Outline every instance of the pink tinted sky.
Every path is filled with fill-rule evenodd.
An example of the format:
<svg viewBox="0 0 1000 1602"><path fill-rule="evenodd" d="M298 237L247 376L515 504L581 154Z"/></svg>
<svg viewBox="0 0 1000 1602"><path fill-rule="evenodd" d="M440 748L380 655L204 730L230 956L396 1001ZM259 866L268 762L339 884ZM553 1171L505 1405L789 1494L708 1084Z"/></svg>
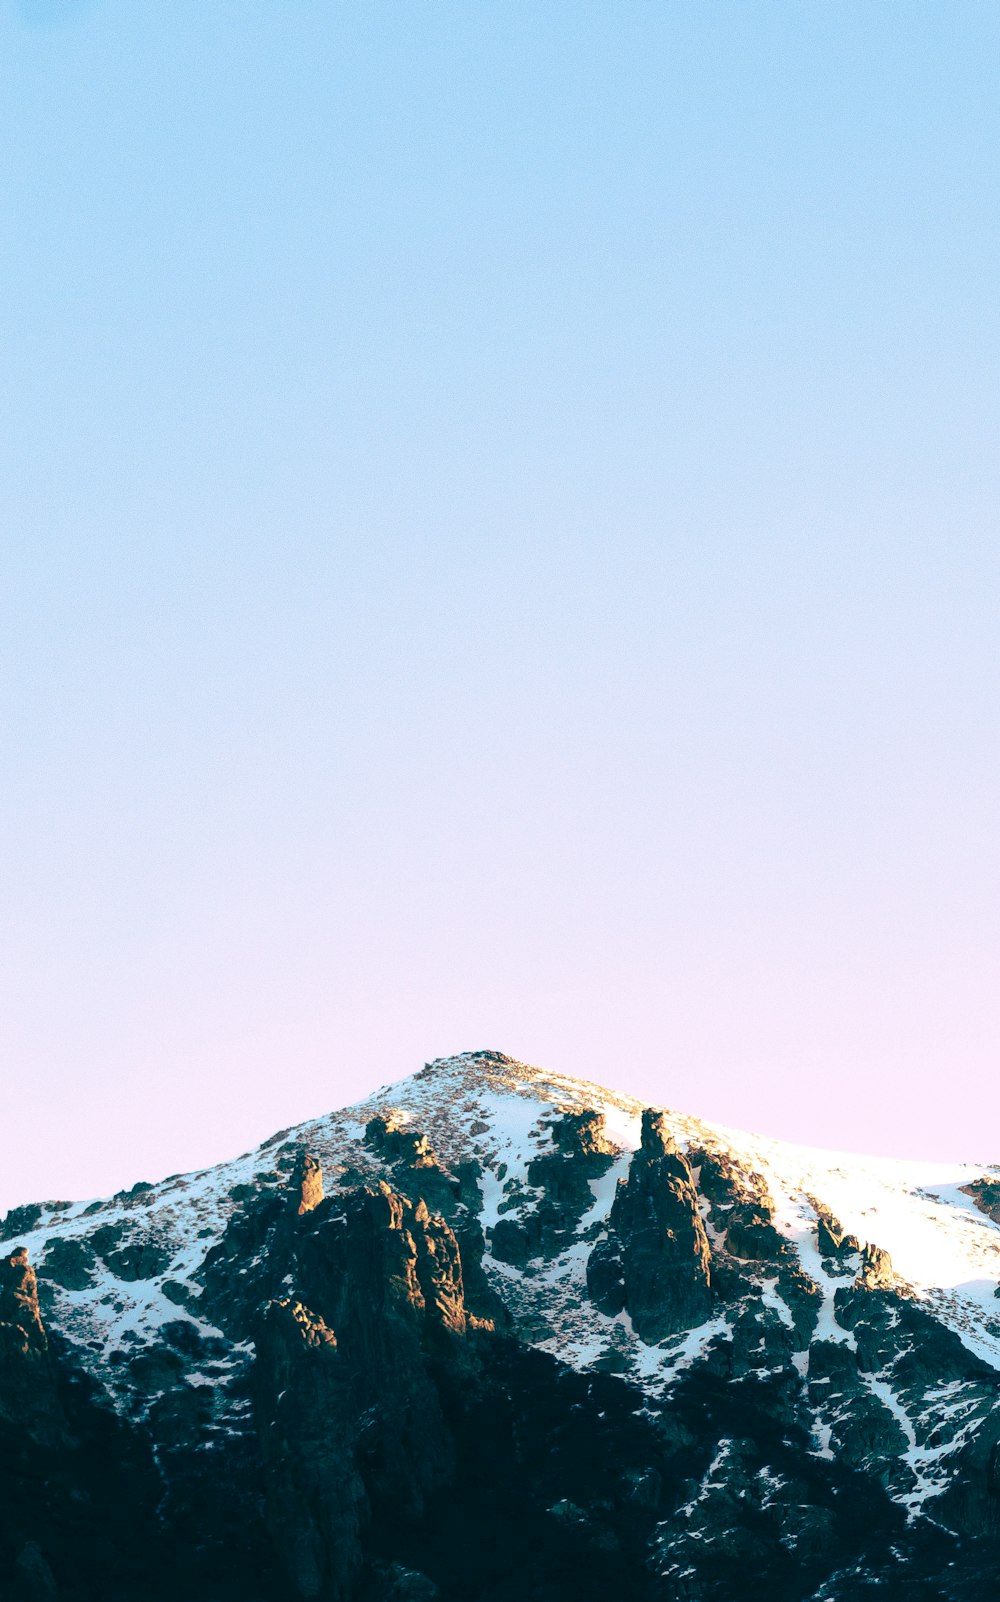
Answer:
<svg viewBox="0 0 1000 1602"><path fill-rule="evenodd" d="M0 692L4 698L1 1207L41 1196L89 1195L216 1160L450 1052L485 1045L724 1121L811 1143L1000 1160L998 912L997 167L996 7L913 5L907 19L864 6L537 6L246 4L238 9L21 0L0 18L3 214L17 221L5 246L0 474Z"/></svg>

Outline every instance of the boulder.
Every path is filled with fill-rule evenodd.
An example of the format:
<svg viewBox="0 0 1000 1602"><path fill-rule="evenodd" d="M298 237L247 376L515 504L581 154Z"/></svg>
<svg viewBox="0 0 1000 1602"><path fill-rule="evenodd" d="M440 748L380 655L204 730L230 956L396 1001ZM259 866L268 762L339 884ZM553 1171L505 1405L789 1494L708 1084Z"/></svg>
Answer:
<svg viewBox="0 0 1000 1602"><path fill-rule="evenodd" d="M779 1261L788 1251L787 1243L773 1224L771 1209L766 1204L754 1202L734 1207L730 1213L726 1235L726 1247L733 1256L746 1261Z"/></svg>

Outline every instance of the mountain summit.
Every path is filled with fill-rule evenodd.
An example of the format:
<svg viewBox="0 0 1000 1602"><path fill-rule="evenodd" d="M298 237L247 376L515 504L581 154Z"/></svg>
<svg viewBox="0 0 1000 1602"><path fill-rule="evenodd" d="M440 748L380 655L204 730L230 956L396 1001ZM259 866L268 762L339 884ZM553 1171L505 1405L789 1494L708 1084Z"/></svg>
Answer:
<svg viewBox="0 0 1000 1602"><path fill-rule="evenodd" d="M0 1596L28 1602L454 1602L717 1602L992 1597L1000 1562L1000 1169L849 1157L744 1135L486 1051L437 1061L359 1104L277 1135L236 1161L86 1203L16 1207L0 1225Z"/></svg>

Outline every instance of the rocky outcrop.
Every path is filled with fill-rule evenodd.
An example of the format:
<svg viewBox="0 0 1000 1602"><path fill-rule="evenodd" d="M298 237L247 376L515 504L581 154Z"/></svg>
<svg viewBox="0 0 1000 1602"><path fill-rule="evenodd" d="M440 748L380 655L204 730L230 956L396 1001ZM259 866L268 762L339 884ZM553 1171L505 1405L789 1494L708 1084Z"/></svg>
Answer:
<svg viewBox="0 0 1000 1602"><path fill-rule="evenodd" d="M423 1200L432 1211L454 1220L461 1199L462 1181L448 1172L440 1162L425 1134L412 1126L397 1113L378 1114L367 1123L364 1142L389 1166L393 1187L414 1202Z"/></svg>
<svg viewBox="0 0 1000 1602"><path fill-rule="evenodd" d="M11 1209L0 1221L0 1241L14 1240L17 1236L29 1234L40 1224L43 1214L43 1207L38 1204L28 1204Z"/></svg>
<svg viewBox="0 0 1000 1602"><path fill-rule="evenodd" d="M809 1198L816 1214L817 1243L822 1256L831 1259L843 1259L860 1252L861 1247L857 1237L845 1231L840 1221L829 1208L815 1198Z"/></svg>
<svg viewBox="0 0 1000 1602"><path fill-rule="evenodd" d="M354 1458L355 1421L350 1397L349 1376L338 1354L336 1337L323 1320L299 1303L288 1300L267 1304L256 1333L255 1405L265 1474L267 1524L295 1595L304 1599L349 1597L362 1567L362 1531L369 1514L367 1495Z"/></svg>
<svg viewBox="0 0 1000 1602"><path fill-rule="evenodd" d="M324 1199L324 1188L322 1166L316 1157L303 1150L296 1163L291 1186L297 1214L300 1216L316 1208Z"/></svg>
<svg viewBox="0 0 1000 1602"><path fill-rule="evenodd" d="M169 1263L171 1253L152 1234L122 1223L107 1223L94 1230L89 1238L89 1246L116 1277L128 1283L154 1278L165 1271Z"/></svg>
<svg viewBox="0 0 1000 1602"><path fill-rule="evenodd" d="M791 1254L787 1243L774 1225L771 1207L763 1202L750 1202L745 1204L734 1206L728 1216L725 1243L730 1254L742 1260L755 1262L778 1261Z"/></svg>
<svg viewBox="0 0 1000 1602"><path fill-rule="evenodd" d="M411 1126L407 1120L397 1113L378 1114L368 1122L365 1132L365 1143L388 1161L402 1163L412 1168L432 1169L438 1166L437 1159L425 1135Z"/></svg>
<svg viewBox="0 0 1000 1602"><path fill-rule="evenodd" d="M0 1261L0 1325L23 1341L26 1350L47 1351L47 1341L42 1320L38 1297L36 1275L30 1264L26 1248L17 1248Z"/></svg>
<svg viewBox="0 0 1000 1602"><path fill-rule="evenodd" d="M607 1136L605 1116L596 1110L589 1108L576 1112L565 1113L553 1120L550 1127L557 1149L565 1156L583 1163L595 1158L590 1164L590 1173L595 1178L606 1170L607 1164L603 1159L614 1157L616 1149Z"/></svg>
<svg viewBox="0 0 1000 1602"><path fill-rule="evenodd" d="M0 1420L40 1444L55 1446L64 1441L69 1428L58 1393L56 1372L40 1310L37 1281L26 1251L21 1247L0 1258Z"/></svg>
<svg viewBox="0 0 1000 1602"><path fill-rule="evenodd" d="M317 1205L303 1216L296 1250L298 1299L275 1300L268 1304L256 1332L255 1408L266 1471L268 1523L280 1545L296 1597L335 1602L350 1596L364 1561L363 1534L371 1509L393 1508L396 1517L415 1519L453 1470L455 1450L444 1399L450 1385L469 1382L476 1366L465 1339L491 1328L466 1309L460 1248L448 1223L382 1182Z"/></svg>
<svg viewBox="0 0 1000 1602"><path fill-rule="evenodd" d="M588 1294L605 1311L626 1309L639 1336L649 1344L702 1323L711 1314L710 1249L689 1164L669 1134L662 1113L649 1108L643 1113L640 1149L633 1156L627 1180L620 1181L610 1215L607 1239L596 1244L588 1263Z"/></svg>
<svg viewBox="0 0 1000 1602"><path fill-rule="evenodd" d="M302 1193L292 1187L260 1187L239 1199L220 1238L207 1252L197 1276L202 1288L197 1304L199 1313L240 1343L251 1339L260 1307L268 1300L280 1297L282 1285L292 1266L292 1245Z"/></svg>
<svg viewBox="0 0 1000 1602"><path fill-rule="evenodd" d="M88 1242L57 1237L46 1241L42 1260L38 1271L44 1290L53 1283L71 1291L85 1289L94 1282L97 1264L96 1254Z"/></svg>
<svg viewBox="0 0 1000 1602"><path fill-rule="evenodd" d="M1000 1178L985 1177L960 1187L961 1192L970 1197L978 1209L993 1222L1000 1224Z"/></svg>
<svg viewBox="0 0 1000 1602"><path fill-rule="evenodd" d="M882 1247L869 1243L863 1249L857 1283L864 1289L873 1290L892 1290L896 1281L890 1254Z"/></svg>
<svg viewBox="0 0 1000 1602"><path fill-rule="evenodd" d="M158 1496L145 1443L104 1408L97 1387L79 1372L64 1344L46 1331L35 1274L23 1247L0 1258L0 1597L16 1602L86 1602L92 1597L124 1602L147 1582L139 1577L141 1564L154 1573L163 1555L154 1515Z"/></svg>

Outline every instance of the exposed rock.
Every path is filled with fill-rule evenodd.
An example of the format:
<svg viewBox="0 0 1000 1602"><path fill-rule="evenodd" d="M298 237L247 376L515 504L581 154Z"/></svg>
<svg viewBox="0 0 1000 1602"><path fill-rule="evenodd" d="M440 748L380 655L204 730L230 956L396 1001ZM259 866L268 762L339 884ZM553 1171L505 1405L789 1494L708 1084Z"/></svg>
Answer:
<svg viewBox="0 0 1000 1602"><path fill-rule="evenodd" d="M69 1290L82 1290L93 1282L96 1263L95 1253L85 1241L55 1237L45 1242L44 1253L38 1272L39 1277Z"/></svg>
<svg viewBox="0 0 1000 1602"><path fill-rule="evenodd" d="M437 1166L437 1160L425 1136L409 1126L408 1122L396 1114L390 1113L373 1117L366 1126L365 1142L388 1161L402 1162L413 1168L431 1168Z"/></svg>
<svg viewBox="0 0 1000 1602"><path fill-rule="evenodd" d="M391 1167L393 1187L414 1202L424 1201L432 1211L453 1219L460 1202L463 1181L448 1174L437 1158L426 1136L394 1113L371 1118L366 1128L365 1141Z"/></svg>
<svg viewBox="0 0 1000 1602"><path fill-rule="evenodd" d="M757 1293L758 1283L754 1271L747 1264L730 1257L723 1249L713 1248L711 1255L711 1287L714 1302L725 1304L738 1302L743 1298Z"/></svg>
<svg viewBox="0 0 1000 1602"><path fill-rule="evenodd" d="M729 1216L725 1245L731 1254L741 1259L753 1261L778 1260L789 1253L787 1243L774 1226L770 1207L762 1203L750 1203L733 1208Z"/></svg>
<svg viewBox="0 0 1000 1602"><path fill-rule="evenodd" d="M258 1189L232 1212L220 1239L207 1252L197 1277L204 1288L197 1304L198 1312L238 1341L251 1339L262 1304L280 1297L283 1283L293 1264L293 1237L297 1216L293 1191L291 1207L286 1192Z"/></svg>
<svg viewBox="0 0 1000 1602"><path fill-rule="evenodd" d="M859 1368L865 1373L877 1373L891 1368L897 1386L978 1383L996 1388L997 1372L968 1349L960 1338L910 1297L889 1291L867 1288L857 1283L835 1292L835 1315L838 1322L855 1336Z"/></svg>
<svg viewBox="0 0 1000 1602"><path fill-rule="evenodd" d="M742 1186L737 1178L735 1167L730 1158L721 1153L708 1151L702 1148L694 1148L689 1153L690 1165L698 1171L698 1187L701 1193L712 1202L723 1207L731 1206L736 1201L744 1198Z"/></svg>
<svg viewBox="0 0 1000 1602"><path fill-rule="evenodd" d="M839 1461L852 1468L863 1469L875 1480L887 1485L897 1461L907 1451L907 1437L898 1419L880 1399L866 1389L851 1393L832 1415L830 1443Z"/></svg>
<svg viewBox="0 0 1000 1602"><path fill-rule="evenodd" d="M791 1313L798 1350L806 1348L812 1339L818 1322L823 1297L820 1288L789 1253L779 1265L777 1279L778 1292Z"/></svg>
<svg viewBox="0 0 1000 1602"><path fill-rule="evenodd" d="M623 1310L626 1304L626 1287L622 1243L616 1232L598 1241L588 1257L586 1272L588 1294L592 1302L606 1315L613 1317Z"/></svg>
<svg viewBox="0 0 1000 1602"><path fill-rule="evenodd" d="M819 1249L822 1255L830 1257L838 1255L844 1242L845 1233L840 1222L831 1211L820 1203L813 1201L817 1216L817 1237Z"/></svg>
<svg viewBox="0 0 1000 1602"><path fill-rule="evenodd" d="M970 1197L981 1212L995 1223L1000 1224L1000 1178L985 1177L973 1181L966 1185L959 1187L962 1192Z"/></svg>
<svg viewBox="0 0 1000 1602"><path fill-rule="evenodd" d="M679 1149L670 1131L666 1115L662 1109L646 1108L642 1113L641 1124L640 1151L649 1160L679 1153ZM684 1158L688 1178L690 1179L690 1167Z"/></svg>
<svg viewBox="0 0 1000 1602"><path fill-rule="evenodd" d="M871 1290L889 1290L895 1286L896 1280L889 1253L879 1246L869 1243L864 1248L857 1282L861 1287Z"/></svg>
<svg viewBox="0 0 1000 1602"><path fill-rule="evenodd" d="M466 1376L471 1370L463 1339L475 1323L465 1308L461 1256L456 1237L444 1221L381 1182L346 1196L336 1212L327 1204L305 1216L297 1261L301 1300L271 1302L257 1330L256 1411L267 1471L268 1519L272 1530L289 1532L288 1569L297 1597L348 1598L363 1561L363 1531L371 1506L391 1505L413 1518L453 1470L454 1446L442 1406L439 1372ZM385 1596L428 1596L426 1577L399 1573Z"/></svg>
<svg viewBox="0 0 1000 1602"><path fill-rule="evenodd" d="M540 1229L535 1218L531 1220L532 1227L515 1219L501 1217L491 1230L491 1252L493 1257L500 1261L523 1268L530 1258L535 1255L540 1246Z"/></svg>
<svg viewBox="0 0 1000 1602"><path fill-rule="evenodd" d="M770 1209L771 1200L765 1180L760 1174L736 1164L726 1152L696 1148L689 1153L692 1167L698 1169L698 1189L712 1204L713 1215L722 1215L722 1223L729 1209L736 1205L757 1204Z"/></svg>
<svg viewBox="0 0 1000 1602"><path fill-rule="evenodd" d="M189 1284L170 1279L161 1280L160 1289L165 1298L176 1305L184 1307L191 1307L197 1304L197 1295Z"/></svg>
<svg viewBox="0 0 1000 1602"><path fill-rule="evenodd" d="M820 1201L811 1197L810 1200L816 1213L817 1221L817 1241L821 1254L826 1258L844 1261L861 1252L861 1244L856 1236L845 1231L839 1219Z"/></svg>
<svg viewBox="0 0 1000 1602"><path fill-rule="evenodd" d="M336 1337L322 1319L296 1301L270 1302L257 1329L256 1413L266 1475L266 1519L289 1576L294 1595L302 1599L323 1598L335 1602L350 1597L363 1562L361 1536L369 1512L366 1492L354 1458L355 1421L349 1394L350 1378L339 1359Z"/></svg>
<svg viewBox="0 0 1000 1602"><path fill-rule="evenodd" d="M759 1371L771 1372L784 1367L791 1377L790 1361L794 1347L792 1333L778 1314L758 1296L748 1300L733 1322L731 1335L732 1359L729 1373L732 1378ZM797 1389L797 1378L793 1383Z"/></svg>
<svg viewBox="0 0 1000 1602"><path fill-rule="evenodd" d="M531 1258L555 1256L570 1243L584 1214L593 1206L594 1198L591 1182L603 1175L614 1160L614 1149L605 1137L603 1116L590 1108L579 1113L560 1114L547 1124L555 1148L533 1157L527 1167L528 1183L542 1192L541 1200L514 1218L501 1218L491 1233L491 1252L496 1259L523 1267ZM508 1181L507 1189L514 1194L503 1206L512 1207L518 1190ZM497 1177L502 1179L506 1171L503 1164L497 1168Z"/></svg>
<svg viewBox="0 0 1000 1602"><path fill-rule="evenodd" d="M156 1189L151 1182L138 1181L129 1188L116 1192L113 1198L115 1202L123 1203L128 1206L141 1202Z"/></svg>
<svg viewBox="0 0 1000 1602"><path fill-rule="evenodd" d="M0 1324L17 1331L31 1347L44 1351L47 1344L39 1306L35 1271L31 1267L26 1249L22 1247L14 1250L0 1261Z"/></svg>
<svg viewBox="0 0 1000 1602"><path fill-rule="evenodd" d="M40 1444L53 1446L64 1441L68 1427L58 1392L57 1377L40 1311L36 1277L25 1248L18 1248L0 1259L0 1419Z"/></svg>
<svg viewBox="0 0 1000 1602"><path fill-rule="evenodd" d="M457 1182L459 1202L472 1212L478 1213L482 1206L483 1200L482 1183L483 1171L481 1163L476 1159L470 1159L454 1164L452 1171Z"/></svg>
<svg viewBox="0 0 1000 1602"><path fill-rule="evenodd" d="M813 1341L809 1349L808 1366L808 1379L814 1385L827 1384L831 1393L857 1392L861 1387L861 1383L856 1352L843 1340L837 1341L823 1339Z"/></svg>
<svg viewBox="0 0 1000 1602"><path fill-rule="evenodd" d="M543 1200L534 1212L542 1253L554 1253L571 1236L582 1216L594 1204L590 1181L604 1174L614 1159L611 1148L603 1136L603 1120L590 1111L579 1115L566 1115L553 1121L550 1127L555 1149L533 1159L528 1166L528 1181L543 1191Z"/></svg>
<svg viewBox="0 0 1000 1602"><path fill-rule="evenodd" d="M164 1272L170 1261L170 1251L149 1233L136 1231L133 1225L108 1223L94 1230L89 1238L89 1245L116 1277L128 1283L155 1278Z"/></svg>
<svg viewBox="0 0 1000 1602"><path fill-rule="evenodd" d="M1000 1534L1000 1406L995 1403L979 1428L963 1443L959 1464L940 1500L941 1515L950 1525L973 1537L987 1537L995 1540Z"/></svg>
<svg viewBox="0 0 1000 1602"><path fill-rule="evenodd" d="M297 1160L292 1182L292 1192L297 1204L297 1212L300 1216L311 1211L324 1200L324 1191L322 1167L318 1160L304 1150Z"/></svg>
<svg viewBox="0 0 1000 1602"><path fill-rule="evenodd" d="M26 1235L32 1232L42 1220L43 1208L37 1204L29 1204L10 1209L0 1221L0 1241L10 1240L20 1235Z"/></svg>
<svg viewBox="0 0 1000 1602"><path fill-rule="evenodd" d="M576 1113L565 1113L551 1123L552 1134L559 1151L568 1157L580 1159L613 1157L616 1150L607 1138L605 1116L592 1108ZM598 1175L606 1170L607 1164L602 1162L594 1165L594 1172Z"/></svg>
<svg viewBox="0 0 1000 1602"><path fill-rule="evenodd" d="M628 1179L619 1183L609 1220L609 1241L601 1244L592 1270L588 1264L588 1279L610 1307L616 1296L615 1245L618 1251L626 1307L639 1336L649 1344L702 1323L711 1314L710 1251L690 1167L669 1134L662 1113L649 1108L643 1113L641 1143L630 1164Z"/></svg>
<svg viewBox="0 0 1000 1602"><path fill-rule="evenodd" d="M377 1492L398 1496L401 1506L420 1509L427 1491L445 1475L452 1459L439 1399L424 1356L431 1349L460 1361L450 1342L460 1340L468 1328L460 1254L455 1235L442 1219L432 1217L422 1202L414 1204L382 1182L346 1196L341 1214L314 1213L315 1226L302 1238L298 1279L302 1298L336 1335L359 1411L372 1410L366 1423L365 1448Z"/></svg>

